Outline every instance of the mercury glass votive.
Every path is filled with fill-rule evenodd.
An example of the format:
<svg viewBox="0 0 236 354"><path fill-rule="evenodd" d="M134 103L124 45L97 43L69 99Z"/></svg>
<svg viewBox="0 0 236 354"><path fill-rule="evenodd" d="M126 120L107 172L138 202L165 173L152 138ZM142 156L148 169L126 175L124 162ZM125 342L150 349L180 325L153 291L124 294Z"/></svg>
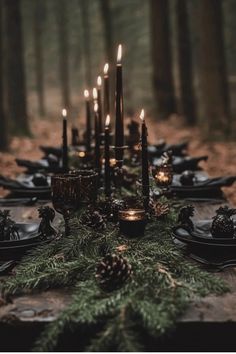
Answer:
<svg viewBox="0 0 236 354"><path fill-rule="evenodd" d="M147 221L146 216L145 210L143 209L128 209L120 211L119 212L119 220L120 232L123 234L127 236L134 237L143 236L144 234L145 229Z"/></svg>

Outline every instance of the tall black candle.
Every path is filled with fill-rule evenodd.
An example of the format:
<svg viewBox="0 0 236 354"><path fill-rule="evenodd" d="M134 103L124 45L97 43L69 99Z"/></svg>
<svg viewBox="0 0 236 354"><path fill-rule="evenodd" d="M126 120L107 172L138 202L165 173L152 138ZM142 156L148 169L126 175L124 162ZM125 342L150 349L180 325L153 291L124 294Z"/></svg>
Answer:
<svg viewBox="0 0 236 354"><path fill-rule="evenodd" d="M103 107L104 113L104 117L105 117L110 114L110 101L109 84L109 74L108 76L109 65L107 62L104 66L104 82L103 86L104 90L104 99L103 97L104 103Z"/></svg>
<svg viewBox="0 0 236 354"><path fill-rule="evenodd" d="M100 154L100 141L99 124L98 106L97 101L94 105L95 124L95 167L100 173L100 159L101 161Z"/></svg>
<svg viewBox="0 0 236 354"><path fill-rule="evenodd" d="M84 94L86 102L86 149L87 153L90 153L91 151L91 115L90 108L89 95L89 91L85 89Z"/></svg>
<svg viewBox="0 0 236 354"><path fill-rule="evenodd" d="M116 114L115 135L115 157L117 161L117 165L121 167L123 162L123 158L124 150L123 152L124 140L124 127L123 106L123 89L122 68L121 60L122 56L122 46L120 45L119 44L117 57L116 76L116 100L115 98L116 106Z"/></svg>
<svg viewBox="0 0 236 354"><path fill-rule="evenodd" d="M147 140L148 132L147 134L147 129L144 117L145 116L143 108L140 115L140 117L142 121L142 132L141 136L142 154L142 192L144 199L144 204L145 208L147 208L149 203L149 170L148 153L147 146L148 148Z"/></svg>
<svg viewBox="0 0 236 354"><path fill-rule="evenodd" d="M103 130L102 114L102 94L101 92L102 80L101 76L98 76L97 81L97 95L98 109L99 125L99 134L101 134Z"/></svg>
<svg viewBox="0 0 236 354"><path fill-rule="evenodd" d="M62 167L64 172L67 172L68 170L68 151L67 134L67 110L65 109L62 110L63 124L62 142Z"/></svg>
<svg viewBox="0 0 236 354"><path fill-rule="evenodd" d="M111 193L111 189L110 170L110 145L109 147L110 139L110 116L108 115L106 116L105 129L105 138L104 142L105 146L104 152L105 162L105 195L108 197L110 197Z"/></svg>

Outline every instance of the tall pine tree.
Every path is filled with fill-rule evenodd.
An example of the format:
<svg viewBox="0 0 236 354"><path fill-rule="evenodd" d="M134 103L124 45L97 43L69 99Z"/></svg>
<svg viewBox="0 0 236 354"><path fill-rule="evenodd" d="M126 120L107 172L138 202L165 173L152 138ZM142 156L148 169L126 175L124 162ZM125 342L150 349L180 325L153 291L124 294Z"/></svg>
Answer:
<svg viewBox="0 0 236 354"><path fill-rule="evenodd" d="M205 136L213 138L225 137L229 135L231 121L227 75L225 54L223 30L222 1L220 0L198 0L197 6L198 8L198 12L196 17L197 29L199 37L198 46L198 68L201 98L202 109L200 125Z"/></svg>
<svg viewBox="0 0 236 354"><path fill-rule="evenodd" d="M19 135L29 135L29 128L27 110L26 88L25 77L24 59L22 26L21 7L21 0L5 0L6 27L7 53L7 61L6 59L7 67L7 90L8 112L11 121L12 133Z"/></svg>
<svg viewBox="0 0 236 354"><path fill-rule="evenodd" d="M169 5L168 0L150 0L150 12L151 34L151 47L153 67L153 79L154 99L156 100L157 110L160 116L164 118L176 111L175 102L173 78L172 67L172 59L170 39L169 12Z"/></svg>

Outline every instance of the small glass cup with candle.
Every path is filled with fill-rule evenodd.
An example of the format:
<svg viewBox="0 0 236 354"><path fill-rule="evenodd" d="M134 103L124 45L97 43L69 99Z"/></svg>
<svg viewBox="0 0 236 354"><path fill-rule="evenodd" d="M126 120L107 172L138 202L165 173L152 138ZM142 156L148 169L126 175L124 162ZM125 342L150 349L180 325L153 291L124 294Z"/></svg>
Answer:
<svg viewBox="0 0 236 354"><path fill-rule="evenodd" d="M119 211L119 220L120 232L125 235L127 236L134 237L143 236L147 222L146 214L144 209L125 209L127 210L123 210Z"/></svg>
<svg viewBox="0 0 236 354"><path fill-rule="evenodd" d="M167 188L171 185L173 178L173 170L172 165L168 164L162 164L162 165L158 167L156 173L154 177L157 185L158 186L165 189L169 189Z"/></svg>

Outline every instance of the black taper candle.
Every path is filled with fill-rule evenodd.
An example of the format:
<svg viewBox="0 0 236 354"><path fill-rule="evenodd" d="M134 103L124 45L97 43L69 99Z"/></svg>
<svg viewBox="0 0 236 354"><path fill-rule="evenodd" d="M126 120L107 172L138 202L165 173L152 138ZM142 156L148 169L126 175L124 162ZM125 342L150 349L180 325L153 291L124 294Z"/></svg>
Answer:
<svg viewBox="0 0 236 354"><path fill-rule="evenodd" d="M95 167L100 174L100 141L99 124L98 106L98 105L96 102L94 105L95 124Z"/></svg>
<svg viewBox="0 0 236 354"><path fill-rule="evenodd" d="M109 66L107 62L104 67L104 79L103 83L104 93L104 103L103 107L104 113L104 117L105 117L110 114L110 100L109 83L109 78L108 74Z"/></svg>
<svg viewBox="0 0 236 354"><path fill-rule="evenodd" d="M105 138L104 142L105 146L104 148L105 166L105 195L110 198L111 192L110 165L110 145L109 147L110 141L110 116L108 115L106 116L105 129Z"/></svg>
<svg viewBox="0 0 236 354"><path fill-rule="evenodd" d="M62 167L64 172L67 172L68 170L68 151L67 134L67 110L65 109L62 110L63 121L63 125L62 142Z"/></svg>
<svg viewBox="0 0 236 354"><path fill-rule="evenodd" d="M101 135L103 131L103 127L102 116L103 115L102 108L102 96L101 89L102 81L101 76L98 76L97 81L97 95L98 109L99 125L100 142L101 144Z"/></svg>
<svg viewBox="0 0 236 354"><path fill-rule="evenodd" d="M149 185L149 170L148 153L147 146L148 148L147 140L147 136L148 136L146 124L144 118L144 110L142 110L140 116L142 120L142 132L141 136L142 154L142 192L144 199L144 205L145 209L148 207L149 203L149 194L150 190Z"/></svg>
<svg viewBox="0 0 236 354"><path fill-rule="evenodd" d="M84 94L86 101L86 149L87 153L90 153L91 151L91 115L90 108L89 95L89 91L85 89Z"/></svg>
<svg viewBox="0 0 236 354"><path fill-rule="evenodd" d="M116 105L116 114L115 135L115 157L117 161L117 165L122 168L124 149L123 151L124 143L124 127L123 106L123 89L122 68L121 60L122 54L122 47L123 46L119 45L118 50L117 60L116 73L116 101L115 99Z"/></svg>

